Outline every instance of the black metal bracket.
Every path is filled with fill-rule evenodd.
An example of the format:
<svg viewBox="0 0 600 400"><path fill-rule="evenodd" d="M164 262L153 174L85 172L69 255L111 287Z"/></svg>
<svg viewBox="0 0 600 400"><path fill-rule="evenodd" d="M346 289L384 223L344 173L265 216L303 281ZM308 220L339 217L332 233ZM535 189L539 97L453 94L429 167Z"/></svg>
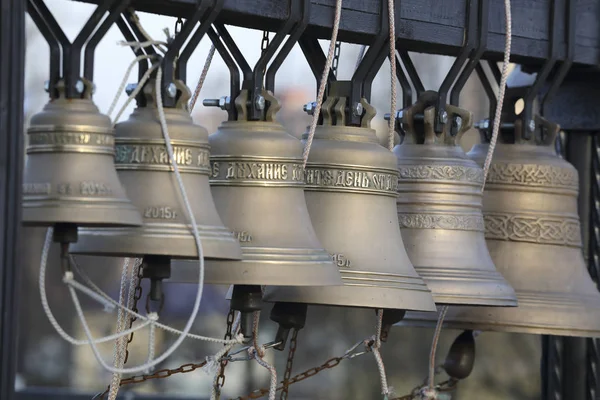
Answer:
<svg viewBox="0 0 600 400"><path fill-rule="evenodd" d="M228 113L228 121L235 121L237 118L237 109L230 103L240 94L240 72L238 66L223 43L218 33L211 27L207 33L215 48L221 56L230 73L230 92L229 104L227 104L226 109Z"/></svg>
<svg viewBox="0 0 600 400"><path fill-rule="evenodd" d="M161 62L162 74L162 95L164 107L175 107L181 94L176 88L174 81L179 80L185 82L187 61L204 35L210 27L211 23L215 20L223 5L223 0L198 0L193 14L185 22L179 31L168 45L168 49ZM200 25L194 34L191 35L199 21ZM192 36L186 46L186 41L192 35Z"/></svg>
<svg viewBox="0 0 600 400"><path fill-rule="evenodd" d="M300 47L317 82L317 92L326 63L326 57L321 48L316 37L306 35L302 35L298 42ZM330 87L331 83L336 81L336 77L332 70L328 72L326 88ZM326 93L327 95L327 88Z"/></svg>
<svg viewBox="0 0 600 400"><path fill-rule="evenodd" d="M85 92L85 87L81 79L81 55L82 49L92 34L98 29L91 41L92 49L90 53L85 53L88 57L110 27L120 13L121 5L117 5L118 0L108 0L101 2L94 11L72 43L67 38L43 0L28 0L28 11L45 38L49 43L51 50L51 58L49 88L51 98L57 98L56 84L61 77L60 68L60 56L57 56L57 47L62 47L62 76L65 82L66 98L81 98ZM85 72L88 76L93 74L93 58L87 63ZM105 23L98 27L108 10L110 15ZM53 39L49 40L52 35Z"/></svg>
<svg viewBox="0 0 600 400"><path fill-rule="evenodd" d="M243 76L242 89L249 90L249 97L247 105L249 120L264 120L269 106L262 94L263 89L267 88L265 84L265 74L269 63L289 33L290 37L281 50L282 55L274 60L275 64L268 81L269 89L274 91L274 77L275 73L307 25L307 21L303 21L308 14L307 9L309 0L301 2L290 0L288 17L278 30L266 49L264 49L254 68L252 69L222 22L214 25L220 37L218 41L212 33L213 43L218 42L227 47L220 50L215 46L224 59L228 58L227 62L234 61L242 71ZM230 67L232 74L231 103L234 103L240 89L233 89L233 72ZM234 111L229 111L230 119ZM231 56L225 55L227 49ZM235 108L230 104L230 109Z"/></svg>

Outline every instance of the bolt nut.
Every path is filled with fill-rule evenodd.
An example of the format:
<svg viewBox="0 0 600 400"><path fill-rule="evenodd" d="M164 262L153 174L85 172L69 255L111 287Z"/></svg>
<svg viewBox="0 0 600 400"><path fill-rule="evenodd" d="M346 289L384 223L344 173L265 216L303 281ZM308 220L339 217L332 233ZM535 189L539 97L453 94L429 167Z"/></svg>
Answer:
<svg viewBox="0 0 600 400"><path fill-rule="evenodd" d="M353 115L357 117L360 117L362 114L364 110L364 108L362 104L360 103L355 103L352 109Z"/></svg>
<svg viewBox="0 0 600 400"><path fill-rule="evenodd" d="M448 115L446 111L443 111L440 116L440 120L443 124L447 123L448 119Z"/></svg>
<svg viewBox="0 0 600 400"><path fill-rule="evenodd" d="M303 111L310 115L314 115L314 114L316 107L316 102L309 102L303 106Z"/></svg>
<svg viewBox="0 0 600 400"><path fill-rule="evenodd" d="M127 85L125 89L125 93L129 96L135 91L138 85L137 83L131 83Z"/></svg>
<svg viewBox="0 0 600 400"><path fill-rule="evenodd" d="M172 98L175 98L177 94L177 88L175 84L174 83L170 83L167 88L167 95Z"/></svg>
<svg viewBox="0 0 600 400"><path fill-rule="evenodd" d="M230 107L231 102L230 101L230 97L228 96L223 96L221 97L220 97L218 105L220 109L224 110L228 110Z"/></svg>
<svg viewBox="0 0 600 400"><path fill-rule="evenodd" d="M535 126L535 121L532 119L531 119L528 124L528 128L532 133L535 129L536 125Z"/></svg>
<svg viewBox="0 0 600 400"><path fill-rule="evenodd" d="M260 95L259 95L255 97L255 108L261 111L265 109L266 102L264 96Z"/></svg>
<svg viewBox="0 0 600 400"><path fill-rule="evenodd" d="M44 88L45 92L49 93L50 89L50 81L48 80L47 79L44 83Z"/></svg>
<svg viewBox="0 0 600 400"><path fill-rule="evenodd" d="M458 131L462 126L462 122L463 122L461 117L457 115L453 121L453 125Z"/></svg>
<svg viewBox="0 0 600 400"><path fill-rule="evenodd" d="M82 80L78 80L75 85L75 89L77 92L77 93L81 94L83 93L85 89L85 85L83 81Z"/></svg>

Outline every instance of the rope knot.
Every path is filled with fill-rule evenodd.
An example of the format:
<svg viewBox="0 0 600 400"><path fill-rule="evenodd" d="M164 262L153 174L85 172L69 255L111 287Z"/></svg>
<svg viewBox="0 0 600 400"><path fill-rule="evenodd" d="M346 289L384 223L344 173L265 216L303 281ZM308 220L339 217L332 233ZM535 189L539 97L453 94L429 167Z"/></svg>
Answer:
<svg viewBox="0 0 600 400"><path fill-rule="evenodd" d="M438 398L438 391L435 389L427 387L426 387L422 389L421 390L419 394L420 394L422 400L437 400Z"/></svg>
<svg viewBox="0 0 600 400"><path fill-rule="evenodd" d="M151 312L147 314L147 316L148 320L152 322L150 323L153 323L159 320L159 316L157 312Z"/></svg>
<svg viewBox="0 0 600 400"><path fill-rule="evenodd" d="M74 279L74 275L72 271L66 271L64 274L63 278L63 282L65 283L69 283L73 281Z"/></svg>
<svg viewBox="0 0 600 400"><path fill-rule="evenodd" d="M264 358L265 354L265 347L261 345L261 346L256 347L252 346L248 348L248 352L251 357L260 358L260 359Z"/></svg>

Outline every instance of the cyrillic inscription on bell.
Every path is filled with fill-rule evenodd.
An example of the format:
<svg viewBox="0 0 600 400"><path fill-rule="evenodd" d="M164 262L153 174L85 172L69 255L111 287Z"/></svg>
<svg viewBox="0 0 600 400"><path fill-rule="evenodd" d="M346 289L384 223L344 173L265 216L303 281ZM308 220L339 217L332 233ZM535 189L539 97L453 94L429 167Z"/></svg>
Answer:
<svg viewBox="0 0 600 400"><path fill-rule="evenodd" d="M516 306L516 300L514 291L494 266L485 243L481 191L483 180L483 171L475 162L469 159L458 144L461 137L471 126L472 113L453 106L447 105L448 121L440 134L436 134L433 127L436 108L427 106L438 96L433 92L426 92L414 106L403 112L403 128L406 133L402 143L394 148L399 172L397 208L402 237L410 259L431 290L436 303L500 306ZM415 126L415 117L418 113L424 115L423 127Z"/></svg>
<svg viewBox="0 0 600 400"><path fill-rule="evenodd" d="M28 131L27 155L23 181L23 222L27 225L51 225L63 223L85 226L135 226L141 224L140 214L128 199L116 173L113 161L115 148L114 133L109 117L100 113L91 99L91 82L85 82L86 89L82 98L66 99L64 91L64 82L58 84L59 97L50 101L41 112L33 116Z"/></svg>
<svg viewBox="0 0 600 400"><path fill-rule="evenodd" d="M112 255L162 255L177 258L196 258L198 253L192 233L192 228L176 179L158 118L154 95L155 84L151 81L144 87L147 106L136 108L128 120L116 125L116 142L115 163L119 176L132 200L142 213L144 226L134 229L93 229L81 230L79 243L73 247L73 253ZM208 132L202 127L194 124L188 112L184 106L189 90L181 83L180 88L187 96L182 96L177 106L164 109L173 148L173 155L178 166L196 220L205 258L239 259L241 255L239 244L229 229L224 226L216 210L209 186L210 165L209 156Z"/></svg>
<svg viewBox="0 0 600 400"><path fill-rule="evenodd" d="M404 249L397 221L396 205L398 175L395 158L392 153L379 145L374 130L367 127L356 127L340 125L322 125L317 127L306 167L306 200L310 216L317 235L328 251L341 273L343 284L323 290L315 287L266 287L264 298L268 301L378 308L388 309L433 311L435 307L430 291L415 271ZM325 119L334 107L335 99L330 96L324 106ZM374 109L363 100L365 108L374 116ZM341 103L346 99L334 98ZM306 141L308 133L302 139Z"/></svg>
<svg viewBox="0 0 600 400"><path fill-rule="evenodd" d="M538 116L535 120L537 128L532 139L523 139L521 120L516 120L515 129L500 136L485 189L484 200L485 235L490 253L497 267L515 289L519 303L518 308L450 307L446 319L447 325L453 327L474 327L478 329L566 336L600 336L600 294L587 271L583 256L577 201L579 183L576 168L556 155L554 147L558 126ZM468 155L481 165L490 145L485 143L474 146ZM411 319L425 321L429 319L426 314L411 315Z"/></svg>
<svg viewBox="0 0 600 400"><path fill-rule="evenodd" d="M206 263L206 282L218 284L273 285L331 285L340 283L339 272L317 238L310 221L304 196L302 149L300 141L285 132L284 128L274 120L274 115L279 106L276 98L264 90L264 95L271 105L265 121L247 121L240 115L240 120L223 122L215 134L209 136L211 148L211 172L210 183L218 211L226 225L230 227L241 244L243 255L242 261L212 261ZM242 112L247 103L248 92L243 90L235 103ZM180 276L178 272L172 279L178 281Z"/></svg>

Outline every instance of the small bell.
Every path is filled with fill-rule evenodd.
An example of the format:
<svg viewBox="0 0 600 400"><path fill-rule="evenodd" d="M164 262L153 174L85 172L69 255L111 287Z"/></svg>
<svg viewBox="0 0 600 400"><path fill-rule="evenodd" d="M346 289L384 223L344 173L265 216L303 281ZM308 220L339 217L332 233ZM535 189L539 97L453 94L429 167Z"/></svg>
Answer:
<svg viewBox="0 0 600 400"><path fill-rule="evenodd" d="M209 261L206 265L206 282L217 284L254 285L317 285L321 286L339 284L340 278L338 270L318 240L310 220L304 195L304 178L302 162L302 145L297 139L287 134L282 126L275 121L275 114L280 107L277 99L267 91L263 91L264 99L270 103L265 121L247 121L248 90L242 90L235 102L239 116L238 121L226 121L219 128L217 132L209 137L211 148L211 171L210 184L219 214L227 226L231 227L242 248L242 261Z"/></svg>
<svg viewBox="0 0 600 400"><path fill-rule="evenodd" d="M362 120L363 127L346 126L343 122L345 98L338 98L331 94L323 106L323 125L317 127L306 168L306 200L311 219L319 238L330 253L342 276L343 285L330 287L325 290L315 287L266 287L265 301L374 308L378 309L435 311L430 291L415 271L404 249L399 229L395 204L397 195L398 174L395 159L392 153L379 145L374 130L368 127L376 111L363 99L362 104L368 114ZM332 125L329 116L336 112L338 125Z"/></svg>
<svg viewBox="0 0 600 400"><path fill-rule="evenodd" d="M51 100L40 113L33 116L28 131L28 146L23 181L23 224L31 226L44 226L59 225L63 227L74 227L68 230L76 235L76 226L139 226L141 222L140 214L128 199L115 170L114 161L115 144L114 131L109 117L100 113L91 99L92 82L81 80L85 88L82 98L66 98L65 93L64 81L60 81L56 87L59 97Z"/></svg>
<svg viewBox="0 0 600 400"><path fill-rule="evenodd" d="M485 244L481 189L483 181L483 170L465 155L458 143L461 137L471 126L472 113L454 106L446 105L447 119L443 132L436 135L434 128L435 107L429 107L437 97L436 92L425 92L418 102L403 113L404 142L394 148L399 170L397 209L403 241L410 259L431 290L436 303L500 306L516 306L516 298L513 289L496 269ZM423 127L415 127L416 114L424 115Z"/></svg>
<svg viewBox="0 0 600 400"><path fill-rule="evenodd" d="M81 254L115 256L154 256L157 260L161 257L191 259L198 258L198 252L185 206L167 151L155 100L155 84L151 81L143 88L147 106L137 108L127 120L116 125L116 154L115 161L118 174L133 202L142 212L143 226L138 228L80 229L80 241L73 248L71 252ZM229 230L223 225L215 207L209 185L210 174L208 133L204 128L194 124L185 105L190 96L189 89L181 82L177 80L178 89L183 93L176 106L164 109L175 158L196 220L198 232L202 243L205 258L230 259L240 259L241 253L238 242ZM169 261L159 260L156 264L161 265Z"/></svg>
<svg viewBox="0 0 600 400"><path fill-rule="evenodd" d="M566 336L600 336L600 294L587 271L582 252L582 243L577 201L579 183L576 169L566 161L557 156L554 147L558 126L536 116L537 137L526 140L523 136L521 119L516 120L514 129L500 135L486 184L483 202L487 245L497 268L514 287L520 304L514 308L450 307L445 320L448 327ZM478 163L483 164L489 143L475 145L468 155ZM419 324L434 323L427 314L411 314L408 318Z"/></svg>

